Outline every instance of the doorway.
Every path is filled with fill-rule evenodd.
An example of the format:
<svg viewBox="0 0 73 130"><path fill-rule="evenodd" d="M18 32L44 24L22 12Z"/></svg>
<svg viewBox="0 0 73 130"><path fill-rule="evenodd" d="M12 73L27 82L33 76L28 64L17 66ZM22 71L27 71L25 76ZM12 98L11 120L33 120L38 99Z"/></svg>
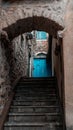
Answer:
<svg viewBox="0 0 73 130"><path fill-rule="evenodd" d="M47 64L46 59L47 58L34 58L33 61L33 66L32 73L32 77L51 77L51 69L49 65Z"/></svg>
<svg viewBox="0 0 73 130"><path fill-rule="evenodd" d="M46 56L46 54L38 54L37 57L34 57L32 63L32 77L51 77L52 75L52 71L50 63L47 63Z"/></svg>

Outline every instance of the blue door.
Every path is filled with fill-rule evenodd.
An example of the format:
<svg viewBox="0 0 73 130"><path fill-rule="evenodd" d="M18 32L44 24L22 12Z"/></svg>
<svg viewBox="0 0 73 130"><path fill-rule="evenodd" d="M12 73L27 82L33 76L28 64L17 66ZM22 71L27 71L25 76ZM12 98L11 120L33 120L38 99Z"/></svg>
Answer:
<svg viewBox="0 0 73 130"><path fill-rule="evenodd" d="M52 75L51 72L51 68L49 64L47 64L46 59L47 58L34 58L33 63L32 77L50 77Z"/></svg>

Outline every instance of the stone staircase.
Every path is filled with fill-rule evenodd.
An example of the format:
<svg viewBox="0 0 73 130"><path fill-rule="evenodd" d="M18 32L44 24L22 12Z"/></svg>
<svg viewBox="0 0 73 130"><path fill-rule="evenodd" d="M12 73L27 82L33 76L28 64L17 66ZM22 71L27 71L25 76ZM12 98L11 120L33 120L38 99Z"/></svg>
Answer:
<svg viewBox="0 0 73 130"><path fill-rule="evenodd" d="M4 125L4 130L63 130L63 120L61 107L59 98L57 88L56 78L55 77L52 77L48 78L21 78L14 91L15 91L15 95L9 111L7 119Z"/></svg>

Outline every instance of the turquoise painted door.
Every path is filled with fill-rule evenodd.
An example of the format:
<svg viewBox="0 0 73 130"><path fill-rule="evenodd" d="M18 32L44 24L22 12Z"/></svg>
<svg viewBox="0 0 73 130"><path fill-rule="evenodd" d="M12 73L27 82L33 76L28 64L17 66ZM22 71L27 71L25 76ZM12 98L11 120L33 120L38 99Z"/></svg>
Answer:
<svg viewBox="0 0 73 130"><path fill-rule="evenodd" d="M33 63L32 77L50 77L51 75L51 69L50 65L46 63L46 58L34 58Z"/></svg>

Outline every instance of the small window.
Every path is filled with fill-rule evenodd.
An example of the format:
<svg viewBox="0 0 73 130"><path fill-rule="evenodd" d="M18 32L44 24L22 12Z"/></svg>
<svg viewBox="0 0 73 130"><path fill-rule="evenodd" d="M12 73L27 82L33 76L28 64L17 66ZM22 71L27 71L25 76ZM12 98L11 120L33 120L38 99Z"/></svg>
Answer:
<svg viewBox="0 0 73 130"><path fill-rule="evenodd" d="M37 31L36 34L36 40L46 40L47 38L47 33L43 31Z"/></svg>

